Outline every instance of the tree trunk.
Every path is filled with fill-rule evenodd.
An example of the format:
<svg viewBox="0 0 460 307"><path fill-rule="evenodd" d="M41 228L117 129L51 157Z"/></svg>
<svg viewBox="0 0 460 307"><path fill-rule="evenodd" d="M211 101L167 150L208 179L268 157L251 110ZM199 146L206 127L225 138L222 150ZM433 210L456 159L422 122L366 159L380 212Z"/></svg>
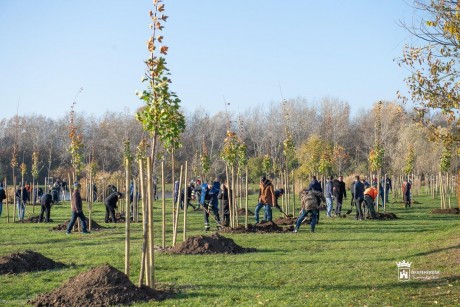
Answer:
<svg viewBox="0 0 460 307"><path fill-rule="evenodd" d="M148 244L148 211L147 207L145 191L144 172L144 164L142 160L143 159L139 159L139 169L140 183L142 203L143 221L143 242L142 246L141 267L139 281L139 286L142 286L145 276L150 276L149 267L146 262L148 252L147 248ZM146 280L145 284L150 287L150 281L148 277Z"/></svg>
<svg viewBox="0 0 460 307"><path fill-rule="evenodd" d="M130 170L131 172L131 167L129 159L125 159L125 163L126 171L125 173L126 177L125 185L126 189L125 196L126 201L125 216L125 273L128 277L130 274L130 218L131 220L130 213L130 181L131 177ZM134 185L133 188L133 203L135 196Z"/></svg>
<svg viewBox="0 0 460 307"><path fill-rule="evenodd" d="M183 229L183 241L187 240L186 239L187 219L188 199L188 195L187 190L188 188L187 183L188 165L188 161L185 161L185 165L184 184L184 210Z"/></svg>
<svg viewBox="0 0 460 307"><path fill-rule="evenodd" d="M148 223L149 255L148 261L150 273L148 277L150 281L150 286L153 290L154 286L154 244L153 221L153 210L152 175L152 162L149 156L147 159L147 191Z"/></svg>
<svg viewBox="0 0 460 307"><path fill-rule="evenodd" d="M246 164L245 173L245 228L248 229L248 167Z"/></svg>
<svg viewBox="0 0 460 307"><path fill-rule="evenodd" d="M164 161L162 161L161 164L161 174L162 200L162 247L165 248L166 240L166 211L165 192L165 187L164 168Z"/></svg>
<svg viewBox="0 0 460 307"><path fill-rule="evenodd" d="M183 170L183 166L181 165L180 171L179 182L177 199L176 203L175 216L173 227L173 238L172 245L175 246L177 237L178 221L179 214L180 208L180 200L181 196L180 194L181 190L182 178Z"/></svg>
<svg viewBox="0 0 460 307"><path fill-rule="evenodd" d="M8 192L7 181L5 177L4 184L5 191L7 198L5 200L6 204L7 218L7 223L11 222L10 221L9 208L8 196ZM13 207L14 205L14 199L13 201ZM14 193L13 194L14 196Z"/></svg>

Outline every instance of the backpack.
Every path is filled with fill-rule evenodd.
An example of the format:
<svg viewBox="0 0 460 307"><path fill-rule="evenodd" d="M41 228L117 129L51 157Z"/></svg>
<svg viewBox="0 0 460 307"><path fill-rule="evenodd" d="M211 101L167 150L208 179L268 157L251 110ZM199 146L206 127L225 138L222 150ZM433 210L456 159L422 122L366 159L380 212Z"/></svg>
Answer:
<svg viewBox="0 0 460 307"><path fill-rule="evenodd" d="M6 200L6 194L4 189L0 189L0 201L4 200L5 198Z"/></svg>
<svg viewBox="0 0 460 307"><path fill-rule="evenodd" d="M318 201L316 196L313 192L309 193L308 191L304 190L300 192L300 196L301 204L303 209L306 210L318 209Z"/></svg>

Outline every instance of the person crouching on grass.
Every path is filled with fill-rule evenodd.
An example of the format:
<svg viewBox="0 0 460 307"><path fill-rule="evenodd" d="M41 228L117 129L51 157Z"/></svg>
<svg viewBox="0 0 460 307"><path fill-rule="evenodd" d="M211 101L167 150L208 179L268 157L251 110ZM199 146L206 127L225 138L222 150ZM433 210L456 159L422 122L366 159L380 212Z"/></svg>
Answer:
<svg viewBox="0 0 460 307"><path fill-rule="evenodd" d="M70 234L75 223L77 219L77 217L80 219L82 227L82 233L85 234L91 233L87 230L86 218L82 210L82 199L80 194L80 190L81 186L77 181L74 185L75 190L74 191L71 198L71 206L72 216L67 228L66 234L70 235Z"/></svg>
<svg viewBox="0 0 460 307"><path fill-rule="evenodd" d="M304 190L300 193L301 205L302 207L293 232L297 233L304 219L309 215L311 216L310 227L310 232L315 232L315 227L317 222L319 209L321 202L325 203L327 201L322 193L318 191L312 190L308 191Z"/></svg>
<svg viewBox="0 0 460 307"><path fill-rule="evenodd" d="M373 183L372 186L372 187L367 188L364 192L364 202L366 203L367 207L372 219L376 219L377 218L376 213L374 207L374 202L375 200L378 196L377 187L376 189L377 183Z"/></svg>
<svg viewBox="0 0 460 307"><path fill-rule="evenodd" d="M112 223L116 223L115 209L117 208L117 204L118 200L122 197L122 193L118 192L114 192L111 194L106 198L104 203L106 207L105 222L105 223L109 223L109 219Z"/></svg>

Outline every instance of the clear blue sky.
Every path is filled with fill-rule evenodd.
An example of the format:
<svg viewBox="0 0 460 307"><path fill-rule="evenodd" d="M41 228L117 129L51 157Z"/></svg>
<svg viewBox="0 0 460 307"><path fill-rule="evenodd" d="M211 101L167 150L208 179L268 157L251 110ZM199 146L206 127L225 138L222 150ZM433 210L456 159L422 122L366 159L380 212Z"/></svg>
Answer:
<svg viewBox="0 0 460 307"><path fill-rule="evenodd" d="M392 60L401 55L404 44L411 41L410 35L396 23L400 20L410 20L414 10L403 0L320 0L255 0L241 1L207 0L166 0L166 15L170 16L164 30L165 43L170 49L167 59L172 75L172 90L177 92L185 109L191 111L203 106L212 114L224 109L223 96L230 104L230 111L243 112L250 106L261 105L281 100L280 84L284 98L304 97L313 103L327 96L349 102L353 112L370 107L376 100L396 100L396 91L405 89L403 78L408 74ZM144 61L148 56L146 42L150 34L148 11L152 6L150 0L39 0L0 0L0 118L14 116L18 100L20 114L41 114L54 118L60 117L68 111L79 87L85 88L77 100L76 111L99 115L108 110L133 112L141 104L134 91L145 89L140 80L144 70Z"/></svg>

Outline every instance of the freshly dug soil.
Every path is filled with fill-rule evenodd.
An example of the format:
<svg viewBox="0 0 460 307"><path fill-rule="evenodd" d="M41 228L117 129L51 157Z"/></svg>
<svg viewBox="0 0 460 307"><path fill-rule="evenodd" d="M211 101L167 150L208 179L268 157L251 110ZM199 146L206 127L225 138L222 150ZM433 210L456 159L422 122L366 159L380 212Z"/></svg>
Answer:
<svg viewBox="0 0 460 307"><path fill-rule="evenodd" d="M246 215L245 214L246 210L245 208L241 208L237 210L237 214L240 216ZM248 209L248 215L253 216L254 216L254 213L252 212Z"/></svg>
<svg viewBox="0 0 460 307"><path fill-rule="evenodd" d="M59 231L66 230L68 225L70 222L70 220L69 220L62 224L58 224L55 228L54 226L51 230L55 231ZM92 219L91 230L92 231L97 231L102 230L107 228L105 227L100 225L93 220ZM88 229L89 231L89 220L90 219L86 218L86 221ZM77 225L78 221L77 219L77 222L74 224Z"/></svg>
<svg viewBox="0 0 460 307"><path fill-rule="evenodd" d="M21 221L19 220L15 222L17 223L38 223L39 221L39 216L34 216L29 218L28 218ZM50 222L55 222L51 219L50 217ZM44 223L45 218L44 217L42 222Z"/></svg>
<svg viewBox="0 0 460 307"><path fill-rule="evenodd" d="M158 291L145 287L139 288L134 285L125 274L107 264L102 266L91 269L90 271L84 272L70 279L63 285L59 288L48 293L39 295L35 299L28 301L28 304L32 304L36 306L101 306L126 305L141 301L144 302L154 300L162 300L172 295L168 292Z"/></svg>
<svg viewBox="0 0 460 307"><path fill-rule="evenodd" d="M287 218L279 218L273 221L278 225L294 225L297 219L292 217L289 214Z"/></svg>
<svg viewBox="0 0 460 307"><path fill-rule="evenodd" d="M450 208L446 209L435 209L430 212L433 214L460 214L460 208Z"/></svg>
<svg viewBox="0 0 460 307"><path fill-rule="evenodd" d="M248 229L246 229L243 224L237 227L233 228L231 228L227 227L222 229L222 232L227 233L280 233L292 231L294 228L293 224L288 226L289 227L281 227L276 224L277 223L271 222L262 221L262 222L256 225L248 224Z"/></svg>
<svg viewBox="0 0 460 307"><path fill-rule="evenodd" d="M244 248L236 244L232 239L223 237L217 233L215 233L210 236L202 236L190 237L185 241L169 249L168 252L176 254L237 254L251 252L253 252L257 249L253 248Z"/></svg>
<svg viewBox="0 0 460 307"><path fill-rule="evenodd" d="M44 256L39 253L34 252L30 250L24 251L26 252L15 253L1 257L0 258L0 274L14 274L28 272L40 271L49 270L57 268L66 267L63 263L54 261Z"/></svg>
<svg viewBox="0 0 460 307"><path fill-rule="evenodd" d="M379 220L389 220L398 219L398 217L393 213L376 213L378 221Z"/></svg>

